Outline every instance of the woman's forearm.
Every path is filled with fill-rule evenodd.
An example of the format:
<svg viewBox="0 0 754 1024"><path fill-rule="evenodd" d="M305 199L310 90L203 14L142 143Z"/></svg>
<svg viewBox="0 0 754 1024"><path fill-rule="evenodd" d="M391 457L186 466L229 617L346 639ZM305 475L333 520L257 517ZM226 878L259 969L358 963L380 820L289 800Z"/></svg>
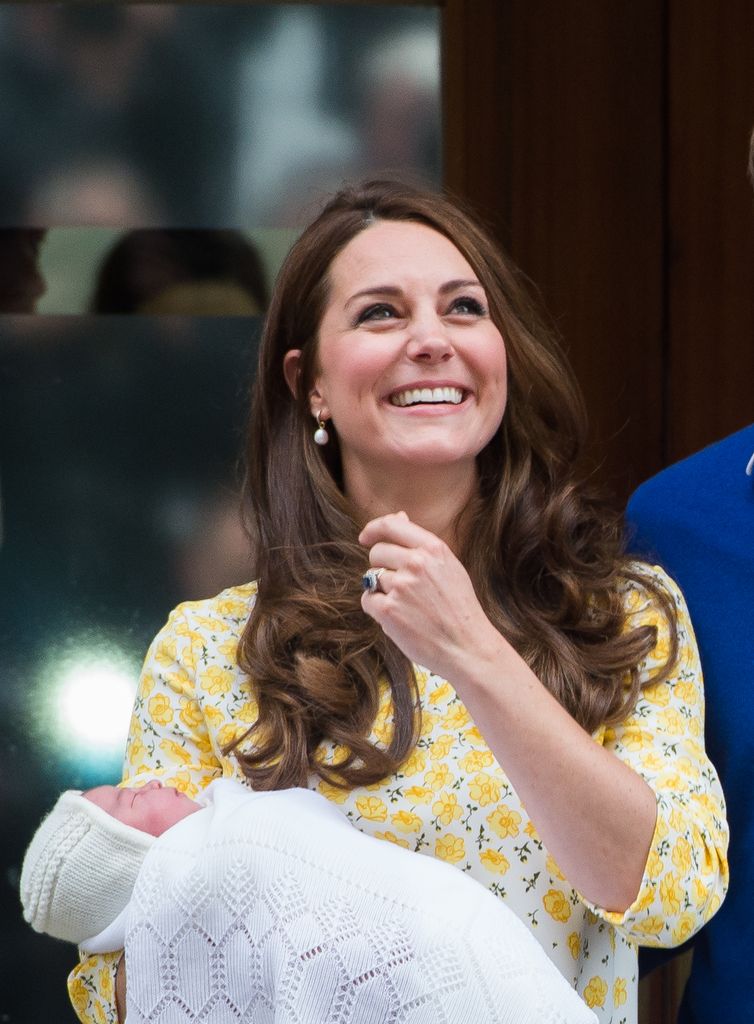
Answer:
<svg viewBox="0 0 754 1024"><path fill-rule="evenodd" d="M546 847L571 885L593 904L611 911L624 912L638 895L656 821L656 799L652 790L637 773L597 743L571 718L500 634L492 626L472 657L464 657L451 679L487 743L515 789Z"/></svg>

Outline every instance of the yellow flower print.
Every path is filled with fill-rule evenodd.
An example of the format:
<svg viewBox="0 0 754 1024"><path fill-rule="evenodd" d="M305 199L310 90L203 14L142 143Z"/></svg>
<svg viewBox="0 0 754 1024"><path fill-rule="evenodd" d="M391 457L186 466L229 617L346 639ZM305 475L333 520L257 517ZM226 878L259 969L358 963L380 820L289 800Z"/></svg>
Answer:
<svg viewBox="0 0 754 1024"><path fill-rule="evenodd" d="M430 693L428 697L429 702L436 704L447 700L452 693L452 688L448 682L443 682Z"/></svg>
<svg viewBox="0 0 754 1024"><path fill-rule="evenodd" d="M233 664L236 664L237 655L238 641L234 639L225 641L217 647L218 652L226 658Z"/></svg>
<svg viewBox="0 0 754 1024"><path fill-rule="evenodd" d="M94 1021L98 1024L108 1024L104 1009L100 1001L95 1001L93 1009L94 1015Z"/></svg>
<svg viewBox="0 0 754 1024"><path fill-rule="evenodd" d="M386 746L390 743L394 730L394 723L391 716L391 708L387 708L377 714L373 727L373 733L377 740Z"/></svg>
<svg viewBox="0 0 754 1024"><path fill-rule="evenodd" d="M400 831L407 832L418 832L422 825L422 819L416 814L404 810L394 813L391 817L391 821Z"/></svg>
<svg viewBox="0 0 754 1024"><path fill-rule="evenodd" d="M713 894L703 914L704 920L705 923L710 920L717 911L721 904L721 900L718 894Z"/></svg>
<svg viewBox="0 0 754 1024"><path fill-rule="evenodd" d="M442 719L443 726L448 729L459 730L470 721L470 717L469 713L465 707L459 703L453 706Z"/></svg>
<svg viewBox="0 0 754 1024"><path fill-rule="evenodd" d="M241 706L236 715L239 720L247 724L252 724L258 719L258 706L256 700L252 699L247 701Z"/></svg>
<svg viewBox="0 0 754 1024"><path fill-rule="evenodd" d="M421 696L424 696L430 676L426 670L418 669L415 666L414 671L418 689Z"/></svg>
<svg viewBox="0 0 754 1024"><path fill-rule="evenodd" d="M404 795L411 804L429 804L434 797L434 793L432 789L424 787L414 786L404 790Z"/></svg>
<svg viewBox="0 0 754 1024"><path fill-rule="evenodd" d="M528 821L523 831L531 838L537 841L539 840L539 836L535 826L532 821Z"/></svg>
<svg viewBox="0 0 754 1024"><path fill-rule="evenodd" d="M177 642L175 638L168 640L163 640L158 646L155 652L155 661L164 667L166 667L176 663L177 659Z"/></svg>
<svg viewBox="0 0 754 1024"><path fill-rule="evenodd" d="M672 933L675 942L679 945L687 940L693 934L695 926L695 915L687 911L681 914L678 919L677 924Z"/></svg>
<svg viewBox="0 0 754 1024"><path fill-rule="evenodd" d="M674 873L670 872L661 879L659 888L661 901L663 909L666 915L674 915L679 913L683 899L683 889L677 877Z"/></svg>
<svg viewBox="0 0 754 1024"><path fill-rule="evenodd" d="M550 875L557 878L562 881L566 880L553 857L548 853L546 860L546 868Z"/></svg>
<svg viewBox="0 0 754 1024"><path fill-rule="evenodd" d="M658 721L667 733L678 736L683 734L686 730L686 720L677 709L671 707L664 710L658 716Z"/></svg>
<svg viewBox="0 0 754 1024"><path fill-rule="evenodd" d="M441 760L448 756L449 753L456 741L456 737L449 734L443 734L430 746L429 753L432 760Z"/></svg>
<svg viewBox="0 0 754 1024"><path fill-rule="evenodd" d="M501 787L499 782L485 773L479 772L469 784L469 794L472 800L477 803L481 807L498 802L500 798Z"/></svg>
<svg viewBox="0 0 754 1024"><path fill-rule="evenodd" d="M76 1012L81 1015L88 1005L89 999L89 994L85 985L80 977L76 977L69 985L68 989L70 999Z"/></svg>
<svg viewBox="0 0 754 1024"><path fill-rule="evenodd" d="M139 690L140 694L143 698L147 698L151 694L154 689L155 684L153 676L149 673L145 673L141 678L139 686Z"/></svg>
<svg viewBox="0 0 754 1024"><path fill-rule="evenodd" d="M218 727L225 721L225 717L221 711L216 708L209 706L205 706L203 710L204 716L209 725L214 728Z"/></svg>
<svg viewBox="0 0 754 1024"><path fill-rule="evenodd" d="M194 689L193 682L184 668L180 667L177 671L165 673L165 682L176 694L187 696L193 696Z"/></svg>
<svg viewBox="0 0 754 1024"><path fill-rule="evenodd" d="M146 747L140 738L133 738L127 745L127 757L129 762L132 766L137 764L144 756L146 753Z"/></svg>
<svg viewBox="0 0 754 1024"><path fill-rule="evenodd" d="M699 693L697 687L691 681L683 680L676 683L674 688L674 692L677 698L681 700L684 704L695 706L699 700Z"/></svg>
<svg viewBox="0 0 754 1024"><path fill-rule="evenodd" d="M619 977L615 979L613 987L613 1002L615 1007L619 1007L626 1003L628 997L627 994L627 983L625 978Z"/></svg>
<svg viewBox="0 0 754 1024"><path fill-rule="evenodd" d="M408 778L425 770L426 766L426 755L423 750L415 749L404 764L401 766L400 771L403 776Z"/></svg>
<svg viewBox="0 0 754 1024"><path fill-rule="evenodd" d="M478 772L492 765L494 760L492 753L488 750L476 750L468 752L459 762L459 765L462 770L469 774Z"/></svg>
<svg viewBox="0 0 754 1024"><path fill-rule="evenodd" d="M589 981L583 993L583 999L590 1008L594 1008L596 1006L603 1007L606 999L608 988L607 984L604 979L594 975Z"/></svg>
<svg viewBox="0 0 754 1024"><path fill-rule="evenodd" d="M447 826L462 816L462 810L454 793L450 793L443 791L440 795L438 800L433 804L432 809L433 813L443 825Z"/></svg>
<svg viewBox="0 0 754 1024"><path fill-rule="evenodd" d="M670 690L666 684L663 683L645 688L642 692L642 696L646 701L655 706L663 707L667 707L670 702L671 695Z"/></svg>
<svg viewBox="0 0 754 1024"><path fill-rule="evenodd" d="M223 726L217 733L217 743L220 749L224 749L227 745L232 743L243 735L247 731L245 727L235 724L230 723Z"/></svg>
<svg viewBox="0 0 754 1024"><path fill-rule="evenodd" d="M651 915L641 921L636 923L634 929L644 935L658 936L663 929L664 925L664 918L660 915Z"/></svg>
<svg viewBox="0 0 754 1024"><path fill-rule="evenodd" d="M112 1002L114 995L113 983L111 971L107 966L103 966L98 973L99 991L103 999L107 1002Z"/></svg>
<svg viewBox="0 0 754 1024"><path fill-rule="evenodd" d="M198 786L192 781L191 777L187 771L182 771L175 774L166 779L166 784L170 785L184 793L191 798L195 798L199 791Z"/></svg>
<svg viewBox="0 0 754 1024"><path fill-rule="evenodd" d="M422 739L432 734L438 722L438 716L432 713L422 710L420 735Z"/></svg>
<svg viewBox="0 0 754 1024"><path fill-rule="evenodd" d="M498 874L503 875L509 870L510 864L506 857L501 853L489 847L481 853L479 859L485 868L491 872Z"/></svg>
<svg viewBox="0 0 754 1024"><path fill-rule="evenodd" d="M442 837L438 837L435 844L435 856L450 863L457 863L466 857L465 846L463 838L451 835L447 835Z"/></svg>
<svg viewBox="0 0 754 1024"><path fill-rule="evenodd" d="M517 811L510 809L506 804L502 804L486 817L487 822L492 829L501 839L518 836L520 829L521 816Z"/></svg>
<svg viewBox="0 0 754 1024"><path fill-rule="evenodd" d="M673 863L681 874L685 874L690 870L691 864L691 847L689 843L685 838L680 836L673 847L672 856Z"/></svg>
<svg viewBox="0 0 754 1024"><path fill-rule="evenodd" d="M229 628L228 624L217 618L206 616L197 615L195 620L197 624L204 629L212 633L228 632Z"/></svg>
<svg viewBox="0 0 754 1024"><path fill-rule="evenodd" d="M661 771L665 766L666 762L658 754L651 752L646 754L642 755L641 760L642 765L645 770L653 772Z"/></svg>
<svg viewBox="0 0 754 1024"><path fill-rule="evenodd" d="M664 864L660 855L653 849L650 853L647 862L646 873L650 878L655 879L659 877L664 872Z"/></svg>
<svg viewBox="0 0 754 1024"><path fill-rule="evenodd" d="M650 654L650 658L660 661L665 662L669 656L670 648L669 636L667 630L659 623L656 622L651 624L659 625L657 640L656 644Z"/></svg>
<svg viewBox="0 0 754 1024"><path fill-rule="evenodd" d="M335 803L340 804L344 803L349 794L347 790L341 789L321 779L317 787L317 791L330 800Z"/></svg>
<svg viewBox="0 0 754 1024"><path fill-rule="evenodd" d="M697 907L703 906L707 900L709 894L708 889L699 878L695 878L693 884L693 893L694 901Z"/></svg>
<svg viewBox="0 0 754 1024"><path fill-rule="evenodd" d="M249 610L246 603L233 598L225 598L216 602L215 607L219 615L239 619L246 619Z"/></svg>
<svg viewBox="0 0 754 1024"><path fill-rule="evenodd" d="M571 913L571 907L566 896L562 891L554 889L550 889L543 898L542 902L547 913L555 920L564 923L570 919Z"/></svg>
<svg viewBox="0 0 754 1024"><path fill-rule="evenodd" d="M621 738L621 742L627 751L637 752L643 749L652 747L654 742L654 737L652 732L633 726L625 729Z"/></svg>
<svg viewBox="0 0 754 1024"><path fill-rule="evenodd" d="M198 728L202 723L202 714L201 709L196 699L191 699L183 696L180 700L181 709L179 713L180 720L191 730Z"/></svg>
<svg viewBox="0 0 754 1024"><path fill-rule="evenodd" d="M230 692L232 685L233 675L230 671L223 669L218 666L212 666L200 675L200 683L203 689L210 695L224 695Z"/></svg>
<svg viewBox="0 0 754 1024"><path fill-rule="evenodd" d="M679 833L683 832L684 828L684 816L679 808L674 808L671 812L668 821L671 829L676 832Z"/></svg>
<svg viewBox="0 0 754 1024"><path fill-rule="evenodd" d="M567 940L568 948L574 960L579 958L581 950L581 937L576 931L569 934Z"/></svg>
<svg viewBox="0 0 754 1024"><path fill-rule="evenodd" d="M174 711L168 698L166 695L158 693L149 700L148 707L149 713L152 719L155 723L163 726L172 723L174 716Z"/></svg>
<svg viewBox="0 0 754 1024"><path fill-rule="evenodd" d="M699 738L702 733L702 724L698 717L694 717L688 721L688 729L690 734L695 737Z"/></svg>
<svg viewBox="0 0 754 1024"><path fill-rule="evenodd" d="M634 907L634 912L638 913L647 909L654 901L655 891L653 886L647 886L635 902Z"/></svg>
<svg viewBox="0 0 754 1024"><path fill-rule="evenodd" d="M447 765L435 763L430 771L425 774L424 781L426 786L437 792L453 782L450 771Z"/></svg>
<svg viewBox="0 0 754 1024"><path fill-rule="evenodd" d="M376 797L370 796L368 797L362 797L356 800L356 807L362 817L368 820L382 822L387 821L387 808L384 802Z"/></svg>
<svg viewBox="0 0 754 1024"><path fill-rule="evenodd" d="M192 759L190 754L177 743L170 739L163 739L160 743L160 749L172 759L182 764L189 764Z"/></svg>
<svg viewBox="0 0 754 1024"><path fill-rule="evenodd" d="M463 734L467 741L473 744L480 744L484 742L482 735L477 726L474 725L470 728L465 730Z"/></svg>
<svg viewBox="0 0 754 1024"><path fill-rule="evenodd" d="M395 845L400 846L406 849L410 849L410 843L405 839L397 837L393 832L389 831L384 832L375 832L374 835L376 838L390 842Z"/></svg>

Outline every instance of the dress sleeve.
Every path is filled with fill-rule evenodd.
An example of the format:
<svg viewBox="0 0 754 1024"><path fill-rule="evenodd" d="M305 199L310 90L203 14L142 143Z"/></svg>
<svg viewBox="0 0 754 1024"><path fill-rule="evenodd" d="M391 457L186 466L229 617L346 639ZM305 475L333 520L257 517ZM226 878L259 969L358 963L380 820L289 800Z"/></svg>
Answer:
<svg viewBox="0 0 754 1024"><path fill-rule="evenodd" d="M179 606L171 615L166 625L153 642L146 656L139 682L129 730L124 762L122 785L137 786L155 777L193 797L223 771L209 737L205 716L198 700L195 682L197 663L205 640L192 628L187 606ZM122 954L118 952L88 956L75 967L68 979L69 998L82 1024L118 1024L114 993L115 971Z"/></svg>
<svg viewBox="0 0 754 1024"><path fill-rule="evenodd" d="M658 585L669 592L677 610L679 654L670 676L664 682L645 686L631 716L617 726L604 728L596 738L639 774L653 790L657 801L657 820L640 889L635 902L623 913L608 912L585 901L595 914L613 925L628 939L642 946L676 947L692 936L718 910L728 886L728 831L724 798L718 776L704 749L704 691L698 651L685 600L674 582L658 567L647 568ZM627 590L628 629L647 624L657 626L657 644L640 669L644 678L649 680L654 670L665 661L669 648L669 631L666 616L650 592L632 583Z"/></svg>

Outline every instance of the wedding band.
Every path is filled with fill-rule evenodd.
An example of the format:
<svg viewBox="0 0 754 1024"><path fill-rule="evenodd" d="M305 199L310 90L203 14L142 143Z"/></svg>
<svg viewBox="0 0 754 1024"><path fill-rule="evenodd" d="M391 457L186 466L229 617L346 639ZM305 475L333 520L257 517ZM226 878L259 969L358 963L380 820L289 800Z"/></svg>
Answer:
<svg viewBox="0 0 754 1024"><path fill-rule="evenodd" d="M380 576L385 572L385 568L370 568L362 577L362 584L363 590L372 593L378 592L380 590L379 583Z"/></svg>

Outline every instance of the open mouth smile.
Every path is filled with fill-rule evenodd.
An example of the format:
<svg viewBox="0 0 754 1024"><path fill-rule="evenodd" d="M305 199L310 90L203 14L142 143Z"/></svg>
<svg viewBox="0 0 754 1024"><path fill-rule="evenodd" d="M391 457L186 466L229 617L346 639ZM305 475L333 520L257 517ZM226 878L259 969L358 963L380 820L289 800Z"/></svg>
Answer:
<svg viewBox="0 0 754 1024"><path fill-rule="evenodd" d="M444 386L431 388L427 387L409 389L395 392L389 396L389 403L395 406L405 407L420 404L442 404L459 405L465 397L465 393L462 389L452 386Z"/></svg>

